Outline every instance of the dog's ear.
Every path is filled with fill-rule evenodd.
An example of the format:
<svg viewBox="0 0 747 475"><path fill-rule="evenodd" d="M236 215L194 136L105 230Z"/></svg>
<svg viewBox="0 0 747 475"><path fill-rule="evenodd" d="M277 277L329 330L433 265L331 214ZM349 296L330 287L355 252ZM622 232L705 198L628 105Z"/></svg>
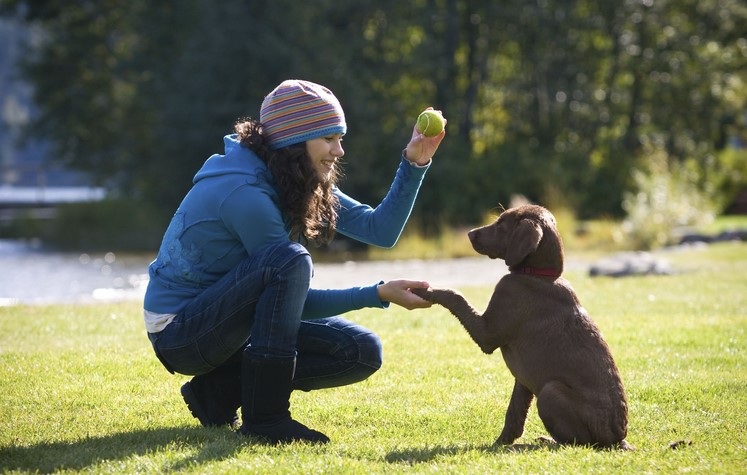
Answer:
<svg viewBox="0 0 747 475"><path fill-rule="evenodd" d="M527 219L522 219L517 224L512 233L506 252L505 262L509 268L517 265L536 250L543 236L543 231L539 224L533 220Z"/></svg>

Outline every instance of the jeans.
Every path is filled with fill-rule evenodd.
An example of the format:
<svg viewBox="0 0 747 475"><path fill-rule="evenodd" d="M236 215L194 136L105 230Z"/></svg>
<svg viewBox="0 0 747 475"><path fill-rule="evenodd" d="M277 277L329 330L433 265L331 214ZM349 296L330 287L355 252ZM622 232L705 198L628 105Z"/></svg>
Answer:
<svg viewBox="0 0 747 475"><path fill-rule="evenodd" d="M295 389L310 390L349 384L366 379L382 365L382 347L378 336L366 329L341 317L332 317L313 320L300 320L312 274L312 262L307 250L298 243L289 242L265 246L241 262L230 272L191 301L163 331L148 336L160 360L170 371L190 375L205 374L246 352L252 358L298 358L293 383Z"/></svg>

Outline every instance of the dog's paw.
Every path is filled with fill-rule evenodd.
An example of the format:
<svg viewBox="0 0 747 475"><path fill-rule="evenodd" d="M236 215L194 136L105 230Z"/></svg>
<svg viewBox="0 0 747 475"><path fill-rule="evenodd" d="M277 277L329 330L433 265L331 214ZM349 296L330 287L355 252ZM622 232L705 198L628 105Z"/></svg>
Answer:
<svg viewBox="0 0 747 475"><path fill-rule="evenodd" d="M427 289L421 288L411 288L410 290L412 293L425 300L433 302L434 295L433 294L432 289L428 288Z"/></svg>
<svg viewBox="0 0 747 475"><path fill-rule="evenodd" d="M621 450L626 451L636 451L635 447L630 444L625 440L622 440L618 445L617 447Z"/></svg>
<svg viewBox="0 0 747 475"><path fill-rule="evenodd" d="M495 447L504 446L508 446L512 445L513 441L513 439L510 440L505 438L500 437L494 441L493 446Z"/></svg>

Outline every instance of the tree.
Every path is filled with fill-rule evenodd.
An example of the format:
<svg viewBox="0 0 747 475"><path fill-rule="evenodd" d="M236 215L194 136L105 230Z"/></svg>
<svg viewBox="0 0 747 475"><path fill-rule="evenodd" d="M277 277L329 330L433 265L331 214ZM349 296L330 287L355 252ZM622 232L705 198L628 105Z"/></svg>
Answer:
<svg viewBox="0 0 747 475"><path fill-rule="evenodd" d="M283 79L295 76L328 85L342 101L348 120L345 190L371 203L384 195L417 114L428 105L443 110L449 120L447 136L415 209L419 224L429 232L445 224L474 223L486 212L508 202L515 192L550 206L559 196L583 217L622 214L622 195L630 186L631 171L645 156L641 145L654 139L664 144L667 158L699 169L700 186L729 174L728 189L742 187L746 178L734 178L732 161L715 159L742 118L747 96L747 46L742 25L747 24L747 8L737 0L625 0L617 3L586 0L472 0L445 0L336 2L324 0L303 4L295 1L191 0L156 2L112 0L64 2L14 0L3 3L5 13L19 9L45 32L45 41L30 52L25 65L41 112L30 132L53 140L57 158L91 173L122 194L142 197L172 210L205 158L223 149L220 140L238 117L257 115L263 95Z"/></svg>

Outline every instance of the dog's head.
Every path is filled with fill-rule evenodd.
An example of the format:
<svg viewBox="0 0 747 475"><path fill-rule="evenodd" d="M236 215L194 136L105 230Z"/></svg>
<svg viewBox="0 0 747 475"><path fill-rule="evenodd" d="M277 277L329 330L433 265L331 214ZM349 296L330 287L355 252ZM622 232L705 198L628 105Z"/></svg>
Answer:
<svg viewBox="0 0 747 475"><path fill-rule="evenodd" d="M540 206L532 205L526 205L504 211L496 221L491 224L469 231L468 235L475 251L492 259L499 258L504 260L510 269L520 265L551 269L555 269L562 272L563 266L563 254L562 243L554 216L546 209Z"/></svg>

